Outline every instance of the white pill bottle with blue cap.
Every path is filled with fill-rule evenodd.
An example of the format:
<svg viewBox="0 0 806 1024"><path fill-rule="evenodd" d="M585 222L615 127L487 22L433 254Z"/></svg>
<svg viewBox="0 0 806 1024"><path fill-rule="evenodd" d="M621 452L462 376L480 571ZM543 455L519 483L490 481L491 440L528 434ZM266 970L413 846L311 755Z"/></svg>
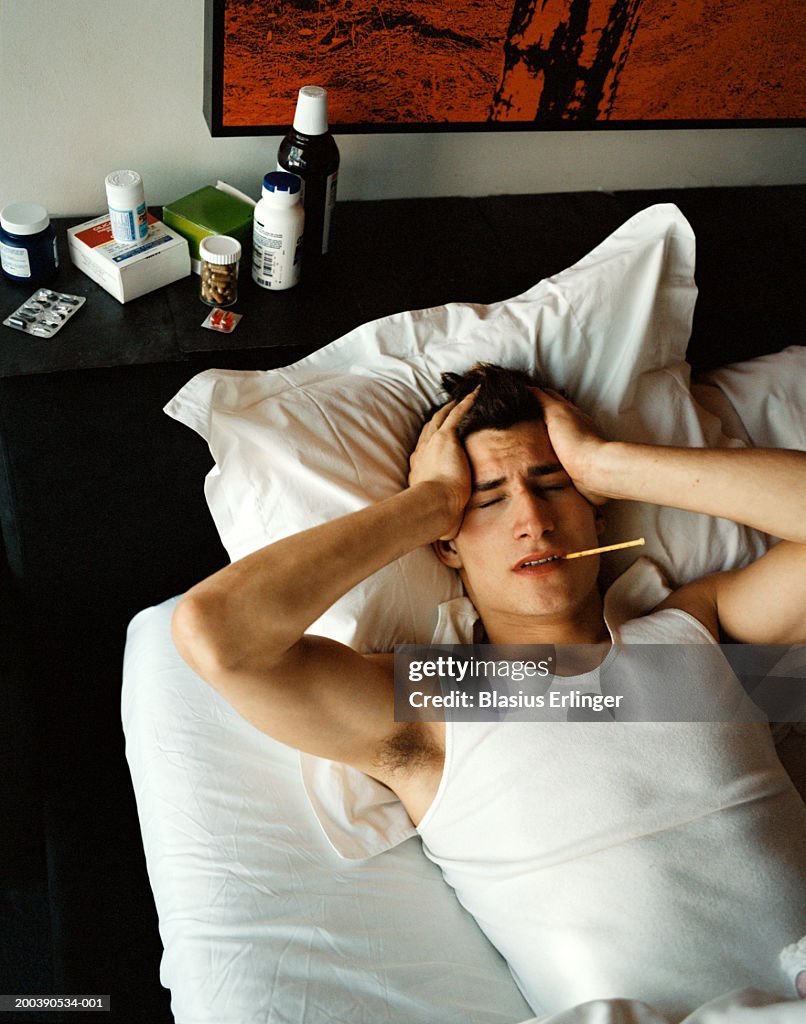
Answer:
<svg viewBox="0 0 806 1024"><path fill-rule="evenodd" d="M300 280L304 223L304 211L301 202L301 180L297 175L282 171L272 171L264 176L261 199L255 207L253 221L253 245L252 278L261 287L273 290L283 290L293 287Z"/></svg>

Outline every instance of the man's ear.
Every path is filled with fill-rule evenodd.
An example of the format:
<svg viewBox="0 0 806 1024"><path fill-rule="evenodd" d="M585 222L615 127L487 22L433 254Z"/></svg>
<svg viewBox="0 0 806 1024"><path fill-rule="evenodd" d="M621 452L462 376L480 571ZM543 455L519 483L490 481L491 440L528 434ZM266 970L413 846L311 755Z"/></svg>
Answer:
<svg viewBox="0 0 806 1024"><path fill-rule="evenodd" d="M454 541L450 540L437 540L432 546L437 556L441 562L450 568L460 570L463 566L462 559L456 549Z"/></svg>

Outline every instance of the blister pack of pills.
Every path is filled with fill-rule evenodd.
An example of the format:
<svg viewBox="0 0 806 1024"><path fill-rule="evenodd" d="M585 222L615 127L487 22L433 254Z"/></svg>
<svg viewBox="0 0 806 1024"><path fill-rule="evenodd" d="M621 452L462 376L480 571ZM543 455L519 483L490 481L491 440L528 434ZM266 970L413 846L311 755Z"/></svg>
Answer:
<svg viewBox="0 0 806 1024"><path fill-rule="evenodd" d="M213 309L200 326L210 329L227 333L231 333L235 328L242 317L242 314L236 314L230 310L218 308Z"/></svg>
<svg viewBox="0 0 806 1024"><path fill-rule="evenodd" d="M12 314L2 321L4 325L38 337L50 338L61 329L64 325L80 308L87 299L83 296L56 292L46 288L40 288Z"/></svg>

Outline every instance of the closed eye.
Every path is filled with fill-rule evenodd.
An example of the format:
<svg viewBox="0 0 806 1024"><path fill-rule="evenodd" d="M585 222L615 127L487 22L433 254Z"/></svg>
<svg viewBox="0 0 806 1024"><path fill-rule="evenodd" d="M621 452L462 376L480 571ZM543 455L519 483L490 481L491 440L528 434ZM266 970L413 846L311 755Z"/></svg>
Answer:
<svg viewBox="0 0 806 1024"><path fill-rule="evenodd" d="M569 480L559 483L546 486L532 486L532 492L539 497L550 492L560 492L573 487ZM484 501L473 505L472 508L477 509L482 509L490 507L503 501L506 495L499 495Z"/></svg>

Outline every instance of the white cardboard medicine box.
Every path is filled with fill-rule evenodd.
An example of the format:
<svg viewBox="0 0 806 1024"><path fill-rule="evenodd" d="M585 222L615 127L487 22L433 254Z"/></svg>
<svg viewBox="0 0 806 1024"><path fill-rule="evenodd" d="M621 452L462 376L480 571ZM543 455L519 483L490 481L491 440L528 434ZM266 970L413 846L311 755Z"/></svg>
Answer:
<svg viewBox="0 0 806 1024"><path fill-rule="evenodd" d="M113 238L108 213L68 229L68 249L73 263L122 303L129 301L190 274L191 268L188 244L186 239L149 214L149 233L142 241L131 243L120 243Z"/></svg>

